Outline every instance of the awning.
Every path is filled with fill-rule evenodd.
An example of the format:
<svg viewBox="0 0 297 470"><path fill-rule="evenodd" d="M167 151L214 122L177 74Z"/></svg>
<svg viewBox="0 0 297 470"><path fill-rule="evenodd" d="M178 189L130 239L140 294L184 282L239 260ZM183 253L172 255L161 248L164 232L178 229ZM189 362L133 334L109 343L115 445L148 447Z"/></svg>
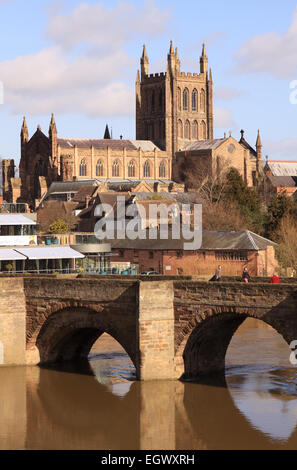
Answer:
<svg viewBox="0 0 297 470"><path fill-rule="evenodd" d="M67 246L59 246L57 247L38 247L18 248L17 251L22 255L26 257L31 260L48 259L67 259L84 258L85 256L77 251L76 251L71 248Z"/></svg>
<svg viewBox="0 0 297 470"><path fill-rule="evenodd" d="M36 222L28 217L25 216L20 214L0 214L0 225L7 226L12 225L16 225L21 226L28 225L33 226L31 225L36 225Z"/></svg>
<svg viewBox="0 0 297 470"><path fill-rule="evenodd" d="M21 260L25 260L26 258L27 257L23 255L12 249L0 249L0 261L6 261Z"/></svg>

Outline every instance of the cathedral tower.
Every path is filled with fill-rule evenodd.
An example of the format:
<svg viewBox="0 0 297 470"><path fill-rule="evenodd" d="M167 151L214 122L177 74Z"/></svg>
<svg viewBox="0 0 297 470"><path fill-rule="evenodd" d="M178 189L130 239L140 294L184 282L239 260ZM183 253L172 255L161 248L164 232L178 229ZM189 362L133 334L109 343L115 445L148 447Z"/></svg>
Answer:
<svg viewBox="0 0 297 470"><path fill-rule="evenodd" d="M145 46L143 48L143 52L140 63L142 72L137 71L136 84L136 140L152 140L160 149L168 151L174 159L176 151L185 147L190 141L212 139L213 135L213 86L211 70L208 70L208 59L206 53L205 45L203 45L200 61L200 73L186 73L180 71L180 62L177 49L175 51L171 40L167 60L167 71L155 74L149 74L149 62Z"/></svg>

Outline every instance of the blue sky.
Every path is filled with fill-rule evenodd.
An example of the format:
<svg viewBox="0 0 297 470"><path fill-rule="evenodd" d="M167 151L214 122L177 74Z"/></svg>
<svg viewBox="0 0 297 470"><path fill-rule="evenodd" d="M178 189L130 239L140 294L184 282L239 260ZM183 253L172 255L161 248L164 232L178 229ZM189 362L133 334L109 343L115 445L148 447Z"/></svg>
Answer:
<svg viewBox="0 0 297 470"><path fill-rule="evenodd" d="M147 46L151 72L165 71L170 39L178 47L182 72L198 72L202 41L205 41L215 87L215 136L220 137L231 129L234 137L239 138L241 127L245 130L247 140L254 146L258 127L263 141L263 153L273 159L297 159L297 106L290 103L290 82L297 79L297 1L287 0L281 4L265 0L248 2L242 5L233 0L185 1L152 0L120 2L116 1L74 0L57 1L41 0L0 0L1 27L0 32L0 80L4 85L4 103L0 107L0 155L18 161L20 154L19 135L23 115L26 115L30 136L39 124L47 134L51 113L54 111L59 135L64 136L102 138L106 122L112 127L114 137L135 138L134 95L135 78L143 43Z"/></svg>

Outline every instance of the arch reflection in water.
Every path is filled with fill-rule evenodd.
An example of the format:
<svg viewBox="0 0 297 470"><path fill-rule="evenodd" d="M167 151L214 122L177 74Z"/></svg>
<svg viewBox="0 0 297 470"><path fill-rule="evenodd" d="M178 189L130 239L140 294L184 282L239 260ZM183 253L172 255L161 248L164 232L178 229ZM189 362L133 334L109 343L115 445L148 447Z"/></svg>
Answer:
<svg viewBox="0 0 297 470"><path fill-rule="evenodd" d="M296 368L291 365L289 358L291 351L287 344L279 334L273 329L259 320L248 319L239 329L233 338L227 353L226 361L227 365L226 372L227 382L232 396L237 407L248 419L251 425L273 439L284 442L288 440L294 432L297 421L297 389ZM250 355L251 345L253 345L255 353Z"/></svg>
<svg viewBox="0 0 297 470"><path fill-rule="evenodd" d="M280 335L271 336L272 330L245 323L234 336L227 355L226 385L187 383L176 381L136 382L129 380L118 373L121 361L118 347L101 343L101 351L91 351L99 360L80 362L80 369L54 370L36 367L0 369L0 382L5 385L0 388L0 448L52 449L252 449L295 449L297 445L295 402L295 369L289 367L286 346L283 357L276 365L269 362L267 354L280 358ZM113 383L130 385L119 393L112 388ZM100 371L100 353L103 354L103 366ZM118 362L116 366L108 365L108 360L112 363L115 358ZM127 359L123 358L123 371Z"/></svg>

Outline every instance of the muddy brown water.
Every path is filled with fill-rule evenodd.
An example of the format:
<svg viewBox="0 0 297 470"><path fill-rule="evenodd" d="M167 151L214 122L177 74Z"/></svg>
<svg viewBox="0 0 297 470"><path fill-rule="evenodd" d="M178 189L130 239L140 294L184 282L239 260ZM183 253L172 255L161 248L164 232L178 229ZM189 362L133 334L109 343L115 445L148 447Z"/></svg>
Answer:
<svg viewBox="0 0 297 470"><path fill-rule="evenodd" d="M290 349L281 337L272 329L259 321L248 318L235 334L228 349L226 360L226 384L203 384L168 381L137 382L133 365L123 349L109 335L103 335L95 344L90 354L88 362L58 370L35 367L0 367L0 449L231 449L297 449L297 370L289 361Z"/></svg>

